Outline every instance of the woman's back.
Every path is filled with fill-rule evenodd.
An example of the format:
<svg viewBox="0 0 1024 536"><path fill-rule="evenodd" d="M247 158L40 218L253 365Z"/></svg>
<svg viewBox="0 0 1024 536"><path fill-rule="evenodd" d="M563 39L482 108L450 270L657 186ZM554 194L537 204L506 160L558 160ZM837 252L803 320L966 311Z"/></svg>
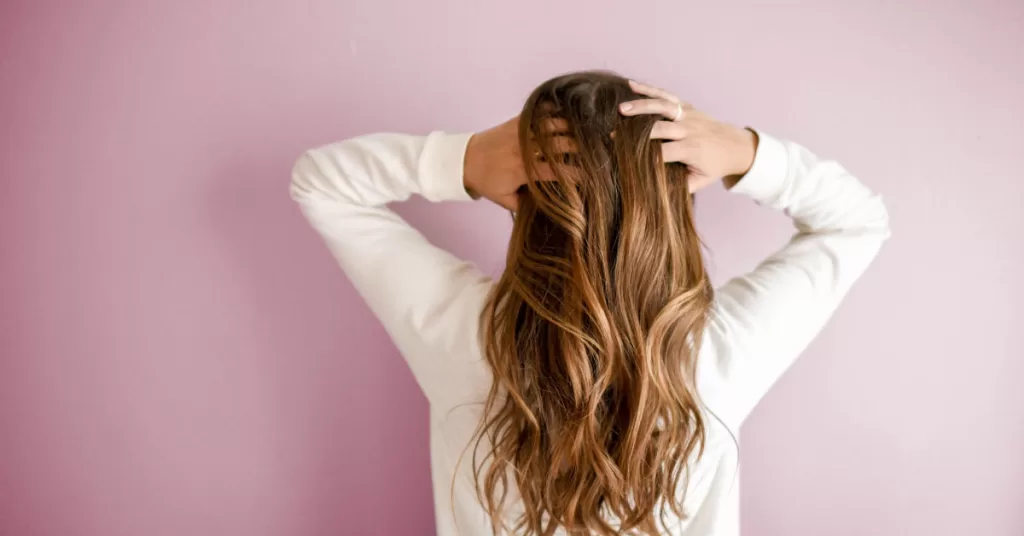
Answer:
<svg viewBox="0 0 1024 536"><path fill-rule="evenodd" d="M539 129L523 128L519 146L539 148L544 162L535 166L532 151L522 162L529 175L515 225L506 274L495 283L472 266L431 245L384 205L418 194L434 201L471 199L465 187L481 185L470 163L478 158L468 136L436 133L424 137L384 134L352 139L308 152L296 163L291 192L348 275L386 327L430 401L432 462L439 534L478 534L502 526L524 533L549 534L573 526L569 533L617 533L623 524L646 533L731 534L738 524L735 435L743 419L825 322L888 235L887 217L881 201L835 163L821 161L801 147L760 134L755 158L733 190L793 216L799 231L793 240L755 270L717 290L712 301L692 227L691 204L681 165L662 166L656 144L636 134L660 129L650 117L589 123L586 100L537 101L526 109L540 114ZM687 162L691 173L716 143L713 130ZM613 107L632 95L618 85L607 99ZM687 129L700 130L702 123L675 122Z"/></svg>
<svg viewBox="0 0 1024 536"><path fill-rule="evenodd" d="M467 404L448 410L430 410L431 459L437 535L491 535L491 517L478 499L471 466L463 455L467 446L473 444L482 413L481 404ZM687 517L680 518L670 511L665 512L666 529L657 534L732 534L726 527L735 521L735 516L723 515L724 508L735 509L737 505L737 487L738 451L731 432L711 416L705 416L709 420L703 454L689 465L688 477L676 496L680 500ZM518 500L519 492L513 479L509 492L509 507L504 514L504 522L510 527L515 525L523 509ZM613 526L618 526L620 521L608 515L606 521ZM553 534L570 534L562 528ZM715 532L708 531L709 527L717 527Z"/></svg>

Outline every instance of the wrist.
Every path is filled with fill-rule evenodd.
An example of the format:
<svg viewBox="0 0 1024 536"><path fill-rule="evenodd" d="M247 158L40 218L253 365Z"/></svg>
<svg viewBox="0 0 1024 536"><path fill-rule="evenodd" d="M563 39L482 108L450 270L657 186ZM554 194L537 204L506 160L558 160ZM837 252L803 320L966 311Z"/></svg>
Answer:
<svg viewBox="0 0 1024 536"><path fill-rule="evenodd" d="M741 176L745 175L752 167L756 154L758 143L758 137L756 132L750 127L739 129L739 145L740 149L738 152L739 156L735 174Z"/></svg>
<svg viewBox="0 0 1024 536"><path fill-rule="evenodd" d="M737 128L737 143L735 152L736 158L735 164L733 167L733 172L724 178L726 188L731 188L747 174L753 165L757 150L759 139L755 130L748 128Z"/></svg>
<svg viewBox="0 0 1024 536"><path fill-rule="evenodd" d="M476 185L477 178L481 176L480 170L481 160L479 157L478 138L478 134L472 134L467 144L464 156L463 167L463 185L468 194L474 199L478 199L480 195Z"/></svg>

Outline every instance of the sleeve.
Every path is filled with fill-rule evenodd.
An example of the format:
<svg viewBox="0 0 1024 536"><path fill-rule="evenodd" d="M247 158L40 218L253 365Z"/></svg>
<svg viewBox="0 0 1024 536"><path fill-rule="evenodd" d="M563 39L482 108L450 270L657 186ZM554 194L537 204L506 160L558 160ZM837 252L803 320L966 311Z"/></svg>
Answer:
<svg viewBox="0 0 1024 536"><path fill-rule="evenodd" d="M836 162L819 159L803 147L759 133L759 145L752 168L730 191L747 195L758 203L791 216L797 231L787 244L749 273L729 281L717 291L705 342L721 396L717 409L737 429L771 387L825 325L854 282L862 275L890 234L887 211L880 197L874 194Z"/></svg>
<svg viewBox="0 0 1024 536"><path fill-rule="evenodd" d="M355 138L311 150L299 158L292 173L291 194L364 300L384 326L406 361L431 404L455 405L457 397L465 396L480 381L477 334L479 312L492 280L470 264L433 245L387 206L388 202L404 200L415 194L434 202L471 200L463 186L463 165L465 149L470 136L433 133L425 137L394 134L378 134Z"/></svg>

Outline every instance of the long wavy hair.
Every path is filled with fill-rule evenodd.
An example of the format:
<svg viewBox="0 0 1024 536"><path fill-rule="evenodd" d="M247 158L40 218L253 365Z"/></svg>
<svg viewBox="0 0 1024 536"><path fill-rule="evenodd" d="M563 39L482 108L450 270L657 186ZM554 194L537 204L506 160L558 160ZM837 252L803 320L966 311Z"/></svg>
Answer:
<svg viewBox="0 0 1024 536"><path fill-rule="evenodd" d="M626 79L607 72L583 72L557 77L539 86L528 99L521 114L519 134L529 180L514 221L505 271L493 288L481 317L482 347L494 377L473 447L473 473L478 497L490 515L495 535L504 530L530 535L552 535L559 527L571 534L658 533L669 510L682 519L689 460L701 456L706 431L695 383L696 359L713 294L703 262L684 165L663 163L659 142L649 137L657 116L622 117L618 104L645 97L632 91ZM505 518L512 490L518 490L523 510L510 525Z"/></svg>

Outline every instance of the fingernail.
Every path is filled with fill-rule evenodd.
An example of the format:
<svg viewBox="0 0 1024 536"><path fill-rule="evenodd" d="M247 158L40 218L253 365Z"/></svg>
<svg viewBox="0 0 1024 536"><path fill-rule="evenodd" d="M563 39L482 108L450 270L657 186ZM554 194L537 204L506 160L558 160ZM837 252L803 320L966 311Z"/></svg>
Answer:
<svg viewBox="0 0 1024 536"><path fill-rule="evenodd" d="M620 105L620 107L621 111L625 112L631 110L634 106L630 103L624 103Z"/></svg>

